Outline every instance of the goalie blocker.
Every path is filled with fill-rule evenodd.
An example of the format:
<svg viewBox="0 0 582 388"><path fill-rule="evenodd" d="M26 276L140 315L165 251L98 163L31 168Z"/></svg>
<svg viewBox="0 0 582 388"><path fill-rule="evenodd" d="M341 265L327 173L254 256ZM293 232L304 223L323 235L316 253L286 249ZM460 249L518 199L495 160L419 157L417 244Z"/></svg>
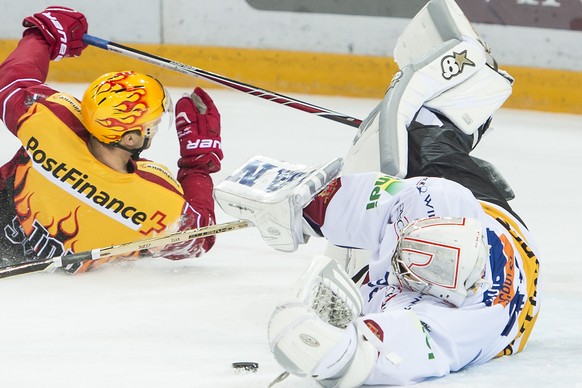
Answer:
<svg viewBox="0 0 582 388"><path fill-rule="evenodd" d="M320 166L307 166L285 162L261 156L254 156L216 186L214 190L214 196L217 203L225 212L231 216L248 221L257 227L262 237L267 244L280 251L291 252L295 251L300 244L306 243L310 235L317 235L303 218L303 207L307 205L315 195L325 188L328 183L340 175L343 164L342 158L338 158Z"/></svg>

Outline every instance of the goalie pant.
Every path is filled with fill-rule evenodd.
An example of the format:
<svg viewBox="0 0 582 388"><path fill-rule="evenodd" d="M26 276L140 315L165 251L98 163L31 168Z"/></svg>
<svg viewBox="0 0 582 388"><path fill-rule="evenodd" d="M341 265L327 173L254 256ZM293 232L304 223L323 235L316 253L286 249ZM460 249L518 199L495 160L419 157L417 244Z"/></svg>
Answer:
<svg viewBox="0 0 582 388"><path fill-rule="evenodd" d="M373 252L368 275L361 288L365 303L362 320L366 338L379 345L379 360L364 384L410 384L432 377L442 376L472 364L481 364L499 356L515 354L523 349L534 325L539 309L539 296L537 290L539 264L535 247L525 226L501 207L475 199L471 192L459 184L442 178L418 177L401 180L374 172L341 177L333 182L304 209L304 216L312 225L319 226L322 234L332 243L339 246L367 249ZM457 308L434 297L403 289L388 282L392 255L395 249L399 231L415 219L438 217L465 217L478 219L482 223L490 250L484 276L485 282ZM393 363L395 354L400 362Z"/></svg>

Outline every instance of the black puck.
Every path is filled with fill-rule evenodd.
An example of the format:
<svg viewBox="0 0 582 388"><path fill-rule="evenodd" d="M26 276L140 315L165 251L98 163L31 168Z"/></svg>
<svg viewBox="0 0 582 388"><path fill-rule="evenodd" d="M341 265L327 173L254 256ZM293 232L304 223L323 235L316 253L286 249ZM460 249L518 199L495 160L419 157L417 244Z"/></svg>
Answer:
<svg viewBox="0 0 582 388"><path fill-rule="evenodd" d="M256 362L234 362L233 364L232 362L232 367L238 370L242 370L251 372L255 372L258 370L259 364Z"/></svg>

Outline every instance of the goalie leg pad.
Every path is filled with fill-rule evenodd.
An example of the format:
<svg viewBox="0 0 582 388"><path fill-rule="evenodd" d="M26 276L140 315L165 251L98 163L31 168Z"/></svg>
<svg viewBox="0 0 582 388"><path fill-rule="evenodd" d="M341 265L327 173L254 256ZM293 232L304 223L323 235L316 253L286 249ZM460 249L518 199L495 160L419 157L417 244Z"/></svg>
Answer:
<svg viewBox="0 0 582 388"><path fill-rule="evenodd" d="M483 47L478 43L467 38L461 41L454 39L444 43L419 63L405 66L395 77L384 99L379 115L379 146L381 171L387 174L402 178L407 175L408 151L407 129L423 105L437 110L446 116L450 114L457 119L456 125L466 133L473 133L481 126L509 95L506 91L500 94L501 98L491 102L492 109L483 109L476 105L470 106L462 102L458 108L460 96L466 98L469 93L476 94L483 93L474 87L489 79L490 70L486 65L486 57ZM508 81L502 80L505 86L509 85ZM484 72L485 76L476 75Z"/></svg>
<svg viewBox="0 0 582 388"><path fill-rule="evenodd" d="M512 81L489 66L484 67L463 83L426 102L424 106L445 116L459 129L467 135L474 135L473 149L481 136L477 132L503 104L512 93Z"/></svg>
<svg viewBox="0 0 582 388"><path fill-rule="evenodd" d="M506 73L498 69L486 46L455 2L451 0L431 0L412 20L399 38L393 55L401 70L395 75L381 104L363 124L346 159L346 170L353 171L353 166L362 165L354 161L356 155L370 159L369 155L378 155L379 167L382 172L402 179L407 176L408 152L407 128L423 105L449 118L460 130L469 135L474 135L485 124L511 93L512 78ZM371 140L377 139L380 146L376 149L370 148ZM474 139L474 146L481 136L477 135Z"/></svg>
<svg viewBox="0 0 582 388"><path fill-rule="evenodd" d="M395 60L402 69L408 66L421 67L430 57L433 50L451 41L467 42L477 50L472 52L458 45L439 60L444 81L438 81L438 74L433 80L444 84L466 72L467 77L460 82L450 83L450 87L426 99L426 106L443 114L465 133L472 135L501 106L511 93L512 77L502 70L498 69L497 64L491 55L489 46L482 40L462 11L453 0L431 0L412 20L400 36L394 51Z"/></svg>
<svg viewBox="0 0 582 388"><path fill-rule="evenodd" d="M330 382L334 388L349 388L358 387L363 384L371 373L376 364L378 357L378 351L372 343L364 339L364 338L359 332L357 347L355 353L342 376L337 379L330 379L318 382L324 386L330 386Z"/></svg>
<svg viewBox="0 0 582 388"><path fill-rule="evenodd" d="M452 0L430 0L414 17L408 24L399 37L394 52L394 58L401 69L410 64L418 63L430 53L434 48L439 46L443 43L452 39L458 39L462 36L468 37L479 42L485 47L487 46L482 40L475 30L458 5Z"/></svg>

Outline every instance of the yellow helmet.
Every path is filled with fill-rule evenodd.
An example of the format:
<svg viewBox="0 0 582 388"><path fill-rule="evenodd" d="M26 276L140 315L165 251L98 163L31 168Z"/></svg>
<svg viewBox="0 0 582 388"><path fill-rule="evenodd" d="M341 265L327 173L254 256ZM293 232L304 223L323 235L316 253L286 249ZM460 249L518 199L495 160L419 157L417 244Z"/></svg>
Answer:
<svg viewBox="0 0 582 388"><path fill-rule="evenodd" d="M90 133L99 141L106 144L113 144L119 142L124 133L131 131L140 131L144 137L152 137L157 130L157 126L165 112L172 112L173 107L168 93L157 79L150 76L132 71L124 71L104 74L89 85L83 96L81 110L84 124Z"/></svg>

